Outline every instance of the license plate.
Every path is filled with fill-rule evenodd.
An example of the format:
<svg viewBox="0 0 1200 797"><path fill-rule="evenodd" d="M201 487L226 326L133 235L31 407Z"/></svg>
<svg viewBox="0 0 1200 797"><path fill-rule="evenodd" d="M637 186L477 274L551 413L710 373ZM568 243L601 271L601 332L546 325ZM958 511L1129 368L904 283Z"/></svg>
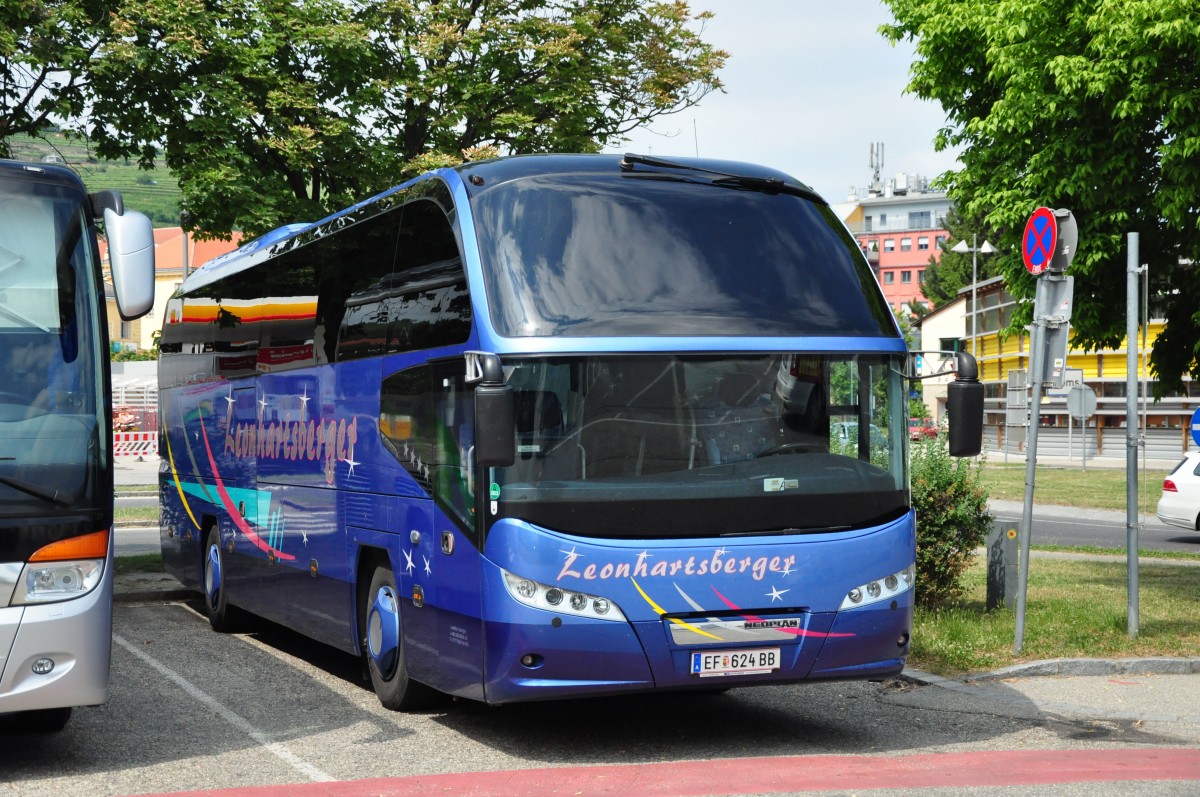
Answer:
<svg viewBox="0 0 1200 797"><path fill-rule="evenodd" d="M752 649L692 652L691 673L701 677L764 673L778 669L780 665L780 648L770 648L768 649Z"/></svg>

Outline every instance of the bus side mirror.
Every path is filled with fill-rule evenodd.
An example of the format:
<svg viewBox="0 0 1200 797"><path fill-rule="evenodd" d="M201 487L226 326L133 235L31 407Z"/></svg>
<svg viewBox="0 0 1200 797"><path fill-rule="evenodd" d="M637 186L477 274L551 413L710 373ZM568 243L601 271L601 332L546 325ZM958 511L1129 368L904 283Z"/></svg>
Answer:
<svg viewBox="0 0 1200 797"><path fill-rule="evenodd" d="M966 457L978 455L982 448L984 395L984 389L978 378L978 368L975 358L968 352L957 352L957 374L955 380L947 386L948 450L951 457Z"/></svg>
<svg viewBox="0 0 1200 797"><path fill-rule="evenodd" d="M495 354L479 352L467 352L467 384L474 384L475 422L475 463L482 467L502 467L512 465L515 461L515 407L513 391L505 382L499 357Z"/></svg>
<svg viewBox="0 0 1200 797"><path fill-rule="evenodd" d="M124 320L129 321L142 316L152 308L154 293L154 241L152 224L144 214L129 211L119 214L110 207L104 207L105 229L114 291L119 313Z"/></svg>

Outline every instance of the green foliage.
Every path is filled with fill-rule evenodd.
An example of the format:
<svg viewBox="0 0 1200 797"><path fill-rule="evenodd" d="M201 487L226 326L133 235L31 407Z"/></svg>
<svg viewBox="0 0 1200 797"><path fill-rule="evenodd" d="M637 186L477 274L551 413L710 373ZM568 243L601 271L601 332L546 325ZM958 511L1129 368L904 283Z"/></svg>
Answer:
<svg viewBox="0 0 1200 797"><path fill-rule="evenodd" d="M106 28L111 3L104 0L59 0L55 2L0 2L0 157L12 157L9 140L19 134L41 136L53 128L55 119L77 118L86 108L87 70Z"/></svg>
<svg viewBox="0 0 1200 797"><path fill-rule="evenodd" d="M157 351L150 349L137 350L127 349L110 352L110 361L114 362L137 361L157 360Z"/></svg>
<svg viewBox="0 0 1200 797"><path fill-rule="evenodd" d="M127 206L148 216L156 226L179 226L180 193L178 183L166 169L141 170L136 164L120 161L97 162L86 141L66 134L46 130L39 138L18 134L8 140L10 155L15 159L36 162L46 155L56 153L64 159L65 165L79 175L88 191L114 189L121 192Z"/></svg>
<svg viewBox="0 0 1200 797"><path fill-rule="evenodd" d="M1181 262L1200 261L1200 85L1196 65L1200 58L1200 3L1163 0L886 0L896 21L880 30L890 40L915 39L916 54L909 91L942 104L948 120L934 142L939 149L961 148L962 169L945 177L945 186L961 212L997 231L995 267L1006 277L1006 289L1018 297L1031 298L1036 283L1021 263L1019 239L1030 213L1041 205L1072 209L1079 226L1079 250L1070 270L1075 279L1072 331L1076 348L1121 348L1124 335L1124 280L1127 232L1139 232L1141 261L1149 263L1151 288L1168 323L1155 345L1150 361L1161 391L1178 387L1184 372L1200 379L1200 269L1179 267ZM1031 308L1027 303L1013 318L1014 330L1029 323Z"/></svg>
<svg viewBox="0 0 1200 797"><path fill-rule="evenodd" d="M933 610L962 595L962 577L974 559L974 550L982 545L993 521L987 510L988 495L980 483L979 468L969 460L950 458L944 436L913 444L911 460L912 499L917 521L917 606Z"/></svg>
<svg viewBox="0 0 1200 797"><path fill-rule="evenodd" d="M112 32L102 56L90 65L90 137L102 157L135 157L146 167L163 157L183 188L183 207L197 228L215 236L240 228L253 236L288 221L314 219L390 186L431 165L444 165L493 152L594 151L651 119L687 108L721 85L716 75L727 56L700 39L705 14L693 14L687 3L632 0L480 0L467 4L426 0L124 0L113 15Z"/></svg>

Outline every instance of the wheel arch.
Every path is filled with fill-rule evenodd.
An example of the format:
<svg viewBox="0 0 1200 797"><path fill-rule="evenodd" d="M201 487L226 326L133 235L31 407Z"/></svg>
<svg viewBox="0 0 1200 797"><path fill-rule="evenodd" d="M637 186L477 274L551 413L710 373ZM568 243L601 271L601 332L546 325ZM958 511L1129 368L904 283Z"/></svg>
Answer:
<svg viewBox="0 0 1200 797"><path fill-rule="evenodd" d="M385 549L372 545L360 545L357 550L357 560L355 568L354 604L355 640L356 650L361 654L365 653L366 618L362 610L365 604L372 576L376 567L387 567L395 577L395 569L390 555Z"/></svg>

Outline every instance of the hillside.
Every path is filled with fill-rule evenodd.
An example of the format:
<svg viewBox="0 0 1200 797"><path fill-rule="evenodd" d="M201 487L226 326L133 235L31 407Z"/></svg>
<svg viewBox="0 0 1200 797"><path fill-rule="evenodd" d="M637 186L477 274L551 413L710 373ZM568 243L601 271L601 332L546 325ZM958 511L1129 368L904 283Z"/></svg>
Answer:
<svg viewBox="0 0 1200 797"><path fill-rule="evenodd" d="M19 135L9 140L14 159L38 163L44 156L56 153L80 176L88 190L115 189L121 191L128 206L147 215L157 227L179 226L180 192L177 181L164 167L147 171L139 169L134 162L110 161L99 161L90 153L86 142L69 138L59 133L49 133L44 140Z"/></svg>

